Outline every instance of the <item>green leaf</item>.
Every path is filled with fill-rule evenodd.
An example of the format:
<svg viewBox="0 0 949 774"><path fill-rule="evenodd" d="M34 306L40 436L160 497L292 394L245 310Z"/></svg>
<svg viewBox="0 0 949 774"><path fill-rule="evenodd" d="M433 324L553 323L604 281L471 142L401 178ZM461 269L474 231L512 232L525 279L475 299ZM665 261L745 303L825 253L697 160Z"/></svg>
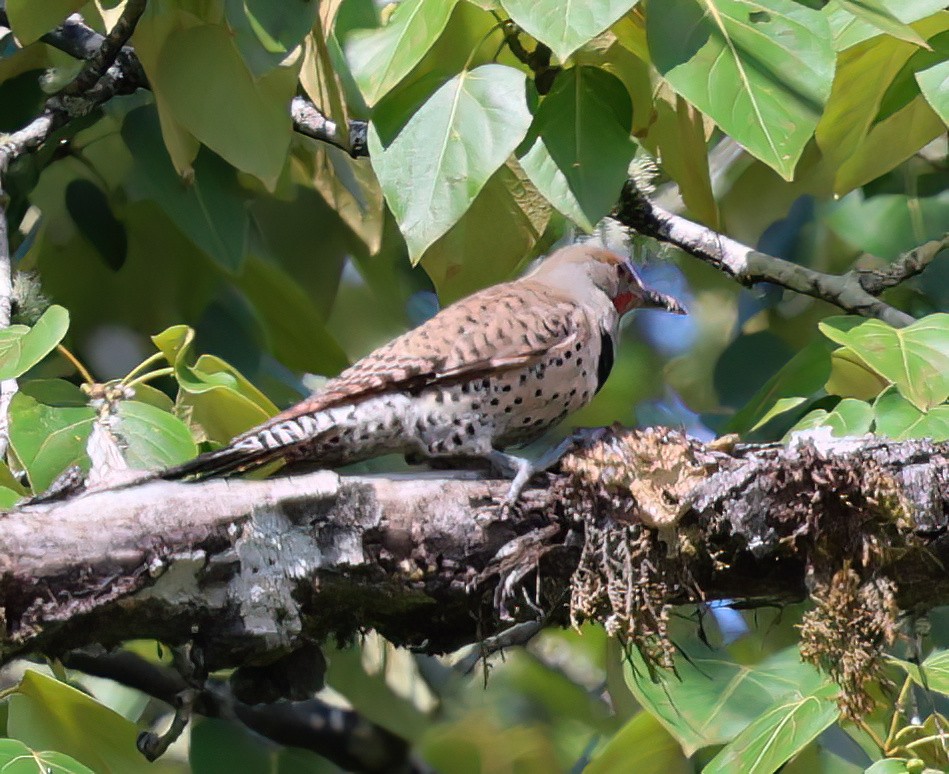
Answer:
<svg viewBox="0 0 949 774"><path fill-rule="evenodd" d="M881 395L874 404L877 433L898 440L914 438L929 438L936 442L949 440L949 403L937 406L923 412L897 392L891 389Z"/></svg>
<svg viewBox="0 0 949 774"><path fill-rule="evenodd" d="M701 109L741 145L788 180L793 178L794 168L819 119L831 89L835 60L828 23L820 13L788 0L678 0L674 3L650 1L647 13L647 37L655 66L677 92Z"/></svg>
<svg viewBox="0 0 949 774"><path fill-rule="evenodd" d="M631 137L632 105L627 89L618 78L599 68L581 66L567 70L555 80L553 88L540 105L519 159L522 167L539 191L561 212L589 232L614 205L627 176L627 170L635 152L635 145Z"/></svg>
<svg viewBox="0 0 949 774"><path fill-rule="evenodd" d="M793 696L783 699L749 725L730 743L723 748L703 769L703 774L723 774L738 771L748 774L770 774L776 771L787 761L836 721L840 714L835 698L839 691L837 685L826 685L809 694Z"/></svg>
<svg viewBox="0 0 949 774"><path fill-rule="evenodd" d="M641 711L622 727L596 755L583 770L585 774L609 774L620 771L641 772L663 772L667 774L686 774L693 771L692 766L684 755L677 741L647 712Z"/></svg>
<svg viewBox="0 0 949 774"><path fill-rule="evenodd" d="M778 399L775 403L749 430L752 432L759 429L766 424L772 419L788 412L800 406L809 400L805 397L789 397Z"/></svg>
<svg viewBox="0 0 949 774"><path fill-rule="evenodd" d="M887 6L882 0L832 0L831 6L835 3L858 18L863 20L879 30L899 39L928 48L924 39L914 30L898 18Z"/></svg>
<svg viewBox="0 0 949 774"><path fill-rule="evenodd" d="M928 102L933 109L945 123L949 124L949 59L914 74L921 91Z"/></svg>
<svg viewBox="0 0 949 774"><path fill-rule="evenodd" d="M830 2L822 10L832 29L836 51L842 51L880 34L880 28L868 21L855 16L838 3ZM873 4L883 8L886 13L905 25L911 24L942 10L945 6L944 0L874 0Z"/></svg>
<svg viewBox="0 0 949 774"><path fill-rule="evenodd" d="M800 420L789 432L801 431L823 426L830 427L833 435L838 437L859 436L868 433L873 422L874 416L874 409L866 402L850 398L846 398L838 403L832 411L828 412L823 409L818 409L809 413Z"/></svg>
<svg viewBox="0 0 949 774"><path fill-rule="evenodd" d="M406 239L412 261L417 262L429 246L459 220L495 171L499 168L522 140L531 122L526 99L526 79L524 73L504 65L489 64L459 74L440 87L412 117L388 147L384 149L374 123L369 128L370 157L388 203Z"/></svg>
<svg viewBox="0 0 949 774"><path fill-rule="evenodd" d="M123 124L122 135L135 162L125 184L131 200L152 200L160 206L181 232L225 270L233 272L240 268L245 257L249 220L244 199L246 195L238 183L233 168L216 156L204 150L194 161L194 179L186 186L176 173L162 141L161 131L153 108L146 106L128 113Z"/></svg>
<svg viewBox="0 0 949 774"><path fill-rule="evenodd" d="M31 328L23 325L12 325L0 331L0 380L17 378L44 359L61 342L69 327L69 312L59 305L51 305Z"/></svg>
<svg viewBox="0 0 949 774"><path fill-rule="evenodd" d="M89 406L60 406L46 405L22 391L13 396L10 407L10 444L20 462L26 470L34 493L44 492L60 473L71 465L76 464L89 467L85 448L96 412Z"/></svg>
<svg viewBox="0 0 949 774"><path fill-rule="evenodd" d="M910 59L919 52L919 46L888 36L865 41L842 52L839 59L830 97L814 134L822 155L821 165L834 175L834 193L841 195L889 171L945 129L924 99L916 98L883 120L877 120L883 99ZM945 31L948 15L940 14L915 24L915 28L925 40ZM862 88L854 89L853 83L860 83Z"/></svg>
<svg viewBox="0 0 949 774"><path fill-rule="evenodd" d="M889 382L871 369L849 347L840 347L831 354L831 371L825 386L826 391L830 394L848 398L856 398L860 400L871 400L876 397L889 386Z"/></svg>
<svg viewBox="0 0 949 774"><path fill-rule="evenodd" d="M24 674L16 693L10 697L8 735L35 749L55 749L74 758L95 771L141 771L142 759L135 746L138 730L135 725L80 691L29 668Z"/></svg>
<svg viewBox="0 0 949 774"><path fill-rule="evenodd" d="M40 2L33 0L7 0L5 5L10 21L11 26L17 38L23 46L33 42L63 22L65 18L85 5L85 0L44 0Z"/></svg>
<svg viewBox="0 0 949 774"><path fill-rule="evenodd" d="M563 63L574 51L600 34L636 5L639 0L602 0L590 3L583 2L565 3L560 0L502 0L502 5L509 15L518 25L535 38L549 47Z"/></svg>
<svg viewBox="0 0 949 774"><path fill-rule="evenodd" d="M525 260L534 257L550 220L552 209L514 162L501 167L491 178L459 221L425 251L421 264L433 282L442 303L449 303L488 285L510 279Z"/></svg>
<svg viewBox="0 0 949 774"><path fill-rule="evenodd" d="M53 751L35 752L19 741L10 739L0 739L0 771L4 774L95 774L92 770L70 757L62 753Z"/></svg>
<svg viewBox="0 0 949 774"><path fill-rule="evenodd" d="M370 107L389 92L418 64L442 33L458 0L406 0L397 6L386 25L380 29L356 32L349 37L346 53L353 75L366 102Z"/></svg>
<svg viewBox="0 0 949 774"><path fill-rule="evenodd" d="M805 695L823 685L823 678L815 668L802 662L797 647L788 647L753 666L737 663L726 656L697 646L687 653L688 658L676 659L677 675L657 673L658 682L652 682L641 656L635 651L626 666L627 684L639 703L657 718L680 742L687 756L700 748L729 741L782 698L792 695Z"/></svg>
<svg viewBox="0 0 949 774"><path fill-rule="evenodd" d="M178 412L192 427L192 432L198 441L208 440L225 443L238 434L262 422L277 413L276 407L237 370L218 357L203 354L193 365L189 365L194 330L186 326L174 326L151 338L155 344L174 368L180 389L176 405Z"/></svg>
<svg viewBox="0 0 949 774"><path fill-rule="evenodd" d="M327 331L324 318L317 312L312 300L293 278L279 266L251 256L239 280L239 285L262 318L268 330L275 356L292 369L326 375L336 374L348 365L348 359L336 341ZM315 265L311 271L319 271Z"/></svg>
<svg viewBox="0 0 949 774"><path fill-rule="evenodd" d="M949 314L937 313L923 318L904 328L894 328L879 320L866 320L851 328L848 318L832 317L821 322L818 327L829 339L847 347L871 369L898 387L901 394L922 411L944 402L949 396Z"/></svg>
<svg viewBox="0 0 949 774"><path fill-rule="evenodd" d="M0 486L0 511L6 511L12 509L16 504L24 495L12 489L5 486Z"/></svg>
<svg viewBox="0 0 949 774"><path fill-rule="evenodd" d="M949 649L936 649L923 662L920 666L921 680L925 680L924 686L945 695L949 695Z"/></svg>
<svg viewBox="0 0 949 774"><path fill-rule="evenodd" d="M198 451L187 426L174 415L146 403L135 401L121 401L116 410L117 422L112 426L113 431L125 441L124 458L131 468L157 469L177 464L195 456Z"/></svg>
<svg viewBox="0 0 949 774"><path fill-rule="evenodd" d="M274 3L269 0L225 0L225 17L229 28L233 31L237 45L245 64L255 77L264 74L280 64L295 47L301 43L316 21L319 2L294 2Z"/></svg>
<svg viewBox="0 0 949 774"><path fill-rule="evenodd" d="M886 758L873 763L870 767L865 770L865 774L910 774L910 770L907 765L909 759L899 758Z"/></svg>
<svg viewBox="0 0 949 774"><path fill-rule="evenodd" d="M278 67L264 78L254 79L246 67L232 37L224 28L214 25L200 25L171 34L162 47L158 65L165 98L177 121L194 136L234 166L257 177L272 190L287 158L292 126L287 106L293 95L296 78L296 67ZM280 78L280 70L288 70L292 78ZM303 57L297 57L297 68Z"/></svg>
<svg viewBox="0 0 949 774"><path fill-rule="evenodd" d="M771 419L782 412L773 412L778 402L805 396L813 396L821 390L829 374L829 347L824 341L816 341L809 344L797 353L773 376L764 385L746 405L738 411L728 424L724 432L741 434L765 424L764 416L771 414ZM789 406L786 402L781 406Z"/></svg>

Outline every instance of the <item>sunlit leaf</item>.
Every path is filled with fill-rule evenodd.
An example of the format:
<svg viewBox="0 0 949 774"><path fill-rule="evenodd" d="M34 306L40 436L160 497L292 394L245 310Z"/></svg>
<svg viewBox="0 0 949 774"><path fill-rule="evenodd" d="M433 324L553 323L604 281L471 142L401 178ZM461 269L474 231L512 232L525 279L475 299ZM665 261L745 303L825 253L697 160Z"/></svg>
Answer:
<svg viewBox="0 0 949 774"><path fill-rule="evenodd" d="M835 698L840 689L835 685L826 685L809 694L786 697L751 723L731 742L722 749L703 770L704 774L723 774L740 771L744 774L771 774L836 721L840 714Z"/></svg>
<svg viewBox="0 0 949 774"><path fill-rule="evenodd" d="M729 136L790 181L796 164L819 119L830 90L835 61L828 24L820 13L788 0L753 2L746 0L676 0L672 2L650 2L647 7L647 34L654 65L675 90L712 118Z"/></svg>
<svg viewBox="0 0 949 774"><path fill-rule="evenodd" d="M895 328L879 320L866 320L853 327L851 318L831 317L819 323L820 330L830 339L847 347L871 369L898 387L901 394L922 411L944 402L949 396L949 314L937 313L923 318L904 328Z"/></svg>
<svg viewBox="0 0 949 774"><path fill-rule="evenodd" d="M690 774L694 770L675 739L649 712L641 711L618 731L596 755L584 770L585 774L611 774L618 771L659 772L670 774Z"/></svg>
<svg viewBox="0 0 949 774"><path fill-rule="evenodd" d="M94 774L92 770L66 755L55 751L47 751L39 752L32 750L21 742L13 739L0 739L0 770L5 774Z"/></svg>
<svg viewBox="0 0 949 774"><path fill-rule="evenodd" d="M816 140L823 157L822 162L834 176L834 193L842 195L893 168L945 129L926 102L921 97L911 101L883 120L877 120L881 102L910 59L920 51L917 45L889 36L883 36L851 46L840 55L829 99L815 131ZM927 40L945 30L949 14L940 14L916 23L913 28ZM861 89L854 88L853 83L861 83Z"/></svg>
<svg viewBox="0 0 949 774"><path fill-rule="evenodd" d="M740 434L763 425L766 420L762 418L769 414L769 419L779 415L780 411L774 412L777 402L812 396L821 391L830 369L828 345L820 340L809 344L791 358L774 376L770 378L752 399L736 413L727 426L726 431ZM788 403L781 403L785 411L791 408Z"/></svg>
<svg viewBox="0 0 949 774"><path fill-rule="evenodd" d="M135 401L121 401L116 410L116 419L112 431L124 441L123 456L130 467L142 469L157 469L177 464L195 456L198 451L187 426L174 415L146 403Z"/></svg>
<svg viewBox="0 0 949 774"><path fill-rule="evenodd" d="M926 411L922 411L897 392L891 389L880 396L873 406L876 422L876 431L880 434L898 440L914 438L928 438L938 442L949 440L949 404L935 406Z"/></svg>
<svg viewBox="0 0 949 774"><path fill-rule="evenodd" d="M874 411L872 406L866 402L850 398L846 398L838 403L836 407L832 410L817 409L804 416L788 433L807 430L819 427L829 427L833 435L840 437L865 435L870 430L874 417Z"/></svg>
<svg viewBox="0 0 949 774"><path fill-rule="evenodd" d="M426 249L464 214L488 180L523 139L531 120L526 101L526 80L523 72L501 65L489 64L459 74L439 88L412 117L387 148L383 146L374 123L369 128L370 157L388 203L405 237L412 261L418 261Z"/></svg>
<svg viewBox="0 0 949 774"><path fill-rule="evenodd" d="M225 443L238 434L264 421L278 412L276 407L236 369L215 356L203 355L191 366L194 331L186 326L174 326L151 338L155 344L173 366L180 389L176 405L180 414L192 427L192 431L198 441L208 440Z"/></svg>
<svg viewBox="0 0 949 774"><path fill-rule="evenodd" d="M90 406L62 406L48 405L21 391L13 397L10 407L10 444L18 459L26 470L34 493L44 492L60 473L73 464L88 467L85 445L92 428L95 412Z"/></svg>
<svg viewBox="0 0 949 774"><path fill-rule="evenodd" d="M574 51L597 36L637 4L638 0L602 0L590 3L585 2L565 3L560 0L502 0L501 4L510 16L518 25L535 38L548 46L561 61L565 61Z"/></svg>
<svg viewBox="0 0 949 774"><path fill-rule="evenodd" d="M135 745L139 730L135 725L81 691L33 670L27 670L14 694L9 699L8 735L35 749L55 749L72 757L96 771L141 771L142 759Z"/></svg>
<svg viewBox="0 0 949 774"><path fill-rule="evenodd" d="M69 327L69 314L63 306L51 305L32 327L21 325L12 325L0 331L0 380L12 379L20 376L41 361L61 342Z"/></svg>
<svg viewBox="0 0 949 774"><path fill-rule="evenodd" d="M890 385L888 381L866 365L860 357L847 347L840 347L831 354L831 371L825 386L826 391L830 394L848 398L856 398L860 400L871 400L877 396Z"/></svg>
<svg viewBox="0 0 949 774"><path fill-rule="evenodd" d="M880 34L882 29L867 20L857 17L836 2L829 2L821 11L827 18L832 30L836 50L841 51ZM905 25L916 22L945 8L944 0L874 0L874 5L883 8L885 12Z"/></svg>
<svg viewBox="0 0 949 774"><path fill-rule="evenodd" d="M926 46L925 40L914 30L900 19L888 6L884 0L832 0L831 5L837 4L850 13L881 31L895 37L917 45Z"/></svg>
<svg viewBox="0 0 949 774"><path fill-rule="evenodd" d="M346 52L353 74L367 104L371 106L398 84L421 60L445 28L457 0L407 0L398 5L385 26L379 29L355 33L350 36Z"/></svg>
<svg viewBox="0 0 949 774"><path fill-rule="evenodd" d="M85 4L85 0L44 0L40 3L33 0L7 0L5 4L12 28L20 42L24 45L31 43L60 24L67 16L76 11Z"/></svg>
<svg viewBox="0 0 949 774"><path fill-rule="evenodd" d="M945 123L949 124L949 60L931 66L926 69L916 73L915 77L924 96L933 109Z"/></svg>
<svg viewBox="0 0 949 774"><path fill-rule="evenodd" d="M804 695L820 687L824 679L815 668L802 662L797 647L789 647L752 666L736 663L725 654L707 650L703 653L697 648L676 662L677 676L664 673L657 674L658 682L653 683L639 653L635 651L627 667L627 684L640 703L650 712L678 739L687 755L702 747L729 741L781 699L790 695Z"/></svg>
<svg viewBox="0 0 949 774"><path fill-rule="evenodd" d="M501 167L490 179L460 220L426 250L420 263L431 279L443 303L448 303L488 285L510 279L524 262L535 254L540 239L550 220L551 207L516 165L510 164Z"/></svg>
<svg viewBox="0 0 949 774"><path fill-rule="evenodd" d="M590 67L574 67L560 75L538 109L520 157L521 166L541 193L563 214L588 231L614 206L627 175L627 169L635 151L635 146L630 135L632 107L628 93L620 80L603 70Z"/></svg>

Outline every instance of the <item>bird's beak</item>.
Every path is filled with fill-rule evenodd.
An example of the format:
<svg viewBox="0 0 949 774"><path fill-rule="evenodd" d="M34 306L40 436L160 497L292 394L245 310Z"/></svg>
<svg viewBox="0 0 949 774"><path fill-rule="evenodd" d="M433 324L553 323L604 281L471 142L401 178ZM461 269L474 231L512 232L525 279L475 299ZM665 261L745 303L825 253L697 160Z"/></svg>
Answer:
<svg viewBox="0 0 949 774"><path fill-rule="evenodd" d="M631 282L641 300L640 308L659 308L674 314L684 315L689 314L678 300L671 296L660 292L646 286L631 262L627 261L623 264L630 276Z"/></svg>

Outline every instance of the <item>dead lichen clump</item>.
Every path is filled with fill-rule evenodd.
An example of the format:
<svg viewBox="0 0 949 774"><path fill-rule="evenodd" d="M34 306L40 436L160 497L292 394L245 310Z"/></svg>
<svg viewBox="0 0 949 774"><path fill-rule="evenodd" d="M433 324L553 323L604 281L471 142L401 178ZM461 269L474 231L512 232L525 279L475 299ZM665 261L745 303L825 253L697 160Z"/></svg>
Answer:
<svg viewBox="0 0 949 774"><path fill-rule="evenodd" d="M667 626L671 599L690 581L686 566L675 559L677 538L673 528L689 506L687 496L708 474L712 456L697 442L676 431L652 428L644 430L615 432L565 459L562 469L569 474L564 500L577 503L577 516L585 521L585 537L579 565L573 576L571 594L571 620L576 624L585 619L602 620L608 631L637 646L650 663L672 669L674 649L668 638Z"/></svg>
<svg viewBox="0 0 949 774"><path fill-rule="evenodd" d="M636 645L650 663L671 668L674 653L666 631L670 605L685 598L702 599L702 593L690 572L690 560L699 555L714 556L726 545L725 565L740 558L748 549L728 542L736 525L746 524L750 514L738 509L742 500L726 489L718 500L702 482L720 471L752 492L758 504L753 514L775 545L770 549L805 565L805 576L816 607L806 615L801 631L802 657L823 669L841 686L841 707L849 717L861 717L873 708L869 684L880 677L883 652L897 637L896 584L888 575L895 563L915 548L911 511L895 478L870 455L824 453L811 444L773 452L772 462L728 456L668 429L613 430L565 460L564 501L574 504L573 517L584 522L585 536L579 565L572 579L571 618L574 623L587 619L603 622L609 631ZM702 514L687 530L677 528L698 495Z"/></svg>
<svg viewBox="0 0 949 774"><path fill-rule="evenodd" d="M827 673L842 689L839 701L842 710L850 719L858 719L873 711L874 702L867 689L882 676L881 652L883 647L894 644L898 631L897 623L898 611L895 601L895 582L886 578L877 578L863 583L855 570L848 568L839 571L834 575L829 586L815 591L812 595L816 607L804 615L801 627L801 656Z"/></svg>

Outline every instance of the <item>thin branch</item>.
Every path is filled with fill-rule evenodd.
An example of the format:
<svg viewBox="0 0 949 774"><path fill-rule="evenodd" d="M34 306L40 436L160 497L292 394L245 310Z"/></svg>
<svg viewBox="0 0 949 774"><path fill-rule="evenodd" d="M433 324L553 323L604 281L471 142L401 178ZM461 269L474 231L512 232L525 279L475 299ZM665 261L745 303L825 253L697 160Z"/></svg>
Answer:
<svg viewBox="0 0 949 774"><path fill-rule="evenodd" d="M134 31L136 25L146 7L146 0L127 0L124 9L111 30L88 60L86 65L76 78L62 90L63 94L75 95L84 93L94 86L112 65Z"/></svg>
<svg viewBox="0 0 949 774"><path fill-rule="evenodd" d="M368 125L365 121L353 120L348 122L348 139L343 135L336 123L322 114L311 101L304 97L298 96L291 101L291 114L295 131L306 136L328 143L346 152L353 158L368 157L367 135Z"/></svg>
<svg viewBox="0 0 949 774"><path fill-rule="evenodd" d="M550 66L552 53L551 49L543 43L538 43L534 50L529 52L520 41L520 27L510 19L500 20L506 43L509 49L516 58L530 68L535 77L535 84L539 93L543 95L549 92L557 75L563 70L562 66Z"/></svg>
<svg viewBox="0 0 949 774"><path fill-rule="evenodd" d="M893 287L921 273L935 258L941 251L949 247L949 231L939 239L928 242L901 255L884 270L855 270L862 288L868 293L874 296L878 295L888 288Z"/></svg>
<svg viewBox="0 0 949 774"><path fill-rule="evenodd" d="M316 698L273 704L247 704L236 699L228 685L211 679L195 688L176 669L152 663L129 651L119 650L108 653L100 648L65 653L61 660L66 667L91 675L108 679L140 691L175 708L175 718L169 732L180 733L191 713L234 720L275 742L310 750L349 770L370 772L410 770L407 742L365 719L354 711L332 706ZM153 761L173 740L167 732L160 737L152 734L139 740L143 753Z"/></svg>
<svg viewBox="0 0 949 774"><path fill-rule="evenodd" d="M746 286L767 282L831 303L852 314L881 319L896 327L903 327L914 322L913 317L881 301L863 287L860 274L852 272L842 275L826 274L756 250L719 233L658 207L640 193L633 182L628 181L613 215L620 223L645 235L673 245L709 264Z"/></svg>

